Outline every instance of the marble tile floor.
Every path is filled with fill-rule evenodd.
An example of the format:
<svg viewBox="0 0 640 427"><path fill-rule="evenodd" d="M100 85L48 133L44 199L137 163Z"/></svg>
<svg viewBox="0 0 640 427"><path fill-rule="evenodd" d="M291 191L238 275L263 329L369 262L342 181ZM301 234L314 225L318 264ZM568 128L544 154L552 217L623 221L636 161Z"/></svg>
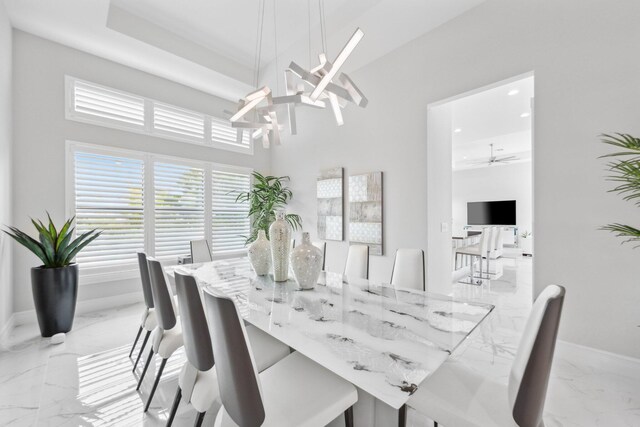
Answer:
<svg viewBox="0 0 640 427"><path fill-rule="evenodd" d="M147 374L140 393L135 391L138 374L131 374L132 362L128 357L141 309L139 304L77 316L73 330L62 345L50 345L47 339L40 338L35 323L15 327L6 345L0 349L0 426L163 426L176 389L178 372L185 356L182 352L176 354L168 364L148 415L142 415L142 408L152 384L154 375ZM604 356L597 352L560 344L557 350L546 407L545 422L547 427L600 426L640 426L640 362ZM506 382L521 330L526 320L531 300L531 259L517 258L502 260L502 276L479 287L454 283L453 296L495 303L496 310L453 355L468 366L500 381ZM193 426L195 412L187 405L181 405L174 426ZM415 427L432 425L429 419L410 409L407 425ZM212 425L215 414L211 413L205 419L205 425Z"/></svg>

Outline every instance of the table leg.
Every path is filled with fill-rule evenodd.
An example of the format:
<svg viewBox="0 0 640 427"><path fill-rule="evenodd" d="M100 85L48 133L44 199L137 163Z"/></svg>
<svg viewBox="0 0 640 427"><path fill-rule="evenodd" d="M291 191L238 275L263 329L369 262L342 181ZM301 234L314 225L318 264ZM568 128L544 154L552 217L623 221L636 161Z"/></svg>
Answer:
<svg viewBox="0 0 640 427"><path fill-rule="evenodd" d="M407 409L406 404L399 408L398 413L398 427L406 427L406 421Z"/></svg>

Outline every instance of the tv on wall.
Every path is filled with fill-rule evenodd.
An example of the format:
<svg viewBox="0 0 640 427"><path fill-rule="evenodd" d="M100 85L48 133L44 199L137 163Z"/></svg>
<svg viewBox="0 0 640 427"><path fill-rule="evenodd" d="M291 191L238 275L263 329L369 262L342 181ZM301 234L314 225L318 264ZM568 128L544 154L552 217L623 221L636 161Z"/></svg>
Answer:
<svg viewBox="0 0 640 427"><path fill-rule="evenodd" d="M516 225L516 200L507 200L503 201L467 202L467 225Z"/></svg>

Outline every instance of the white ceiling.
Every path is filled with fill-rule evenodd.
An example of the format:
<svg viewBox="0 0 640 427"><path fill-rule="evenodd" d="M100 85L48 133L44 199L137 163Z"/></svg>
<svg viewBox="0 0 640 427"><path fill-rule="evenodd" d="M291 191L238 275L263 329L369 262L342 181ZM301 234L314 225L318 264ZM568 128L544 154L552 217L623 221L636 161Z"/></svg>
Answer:
<svg viewBox="0 0 640 427"><path fill-rule="evenodd" d="M4 0L13 26L37 35L235 101L252 88L258 19L258 0L55 0ZM359 25L365 33L365 38L345 66L345 71L353 71L478 5L485 0L337 0L325 0L325 10L329 59L333 57ZM266 0L262 52L263 69L274 59L274 4L280 69L291 59L280 57L295 45L308 46L311 33L311 50L314 58L320 49L318 0Z"/></svg>
<svg viewBox="0 0 640 427"><path fill-rule="evenodd" d="M532 127L531 108L531 101L534 95L534 78L532 76L452 101L452 128L454 132L452 136L453 162L454 169L468 169L488 166L488 164L476 164L482 160L488 160L490 156L490 144L494 143L494 155L500 157L515 155L520 158L514 162L530 161L532 145L531 131Z"/></svg>

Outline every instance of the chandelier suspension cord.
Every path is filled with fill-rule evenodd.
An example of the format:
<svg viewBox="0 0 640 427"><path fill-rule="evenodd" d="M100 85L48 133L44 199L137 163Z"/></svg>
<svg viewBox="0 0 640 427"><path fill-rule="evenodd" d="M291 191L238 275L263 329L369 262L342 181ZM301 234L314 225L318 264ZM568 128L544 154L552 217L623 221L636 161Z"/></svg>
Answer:
<svg viewBox="0 0 640 427"><path fill-rule="evenodd" d="M259 83L260 71L261 60L262 38L263 29L264 23L264 0L258 0L258 20L256 42L256 54L254 60L254 77L255 87L257 88Z"/></svg>
<svg viewBox="0 0 640 427"><path fill-rule="evenodd" d="M276 6L276 0L273 0L273 9L274 31L274 36L275 58L275 65L276 87L276 94L280 93L279 84L278 72L279 68L278 61L278 46L277 37Z"/></svg>
<svg viewBox="0 0 640 427"><path fill-rule="evenodd" d="M308 12L308 45L309 65L309 69L313 68L312 67L312 57L311 50L312 52L311 43L311 0L307 0Z"/></svg>
<svg viewBox="0 0 640 427"><path fill-rule="evenodd" d="M324 0L319 0L319 13L321 33L322 51L326 54L328 54L327 50L326 35L325 9L324 4Z"/></svg>

